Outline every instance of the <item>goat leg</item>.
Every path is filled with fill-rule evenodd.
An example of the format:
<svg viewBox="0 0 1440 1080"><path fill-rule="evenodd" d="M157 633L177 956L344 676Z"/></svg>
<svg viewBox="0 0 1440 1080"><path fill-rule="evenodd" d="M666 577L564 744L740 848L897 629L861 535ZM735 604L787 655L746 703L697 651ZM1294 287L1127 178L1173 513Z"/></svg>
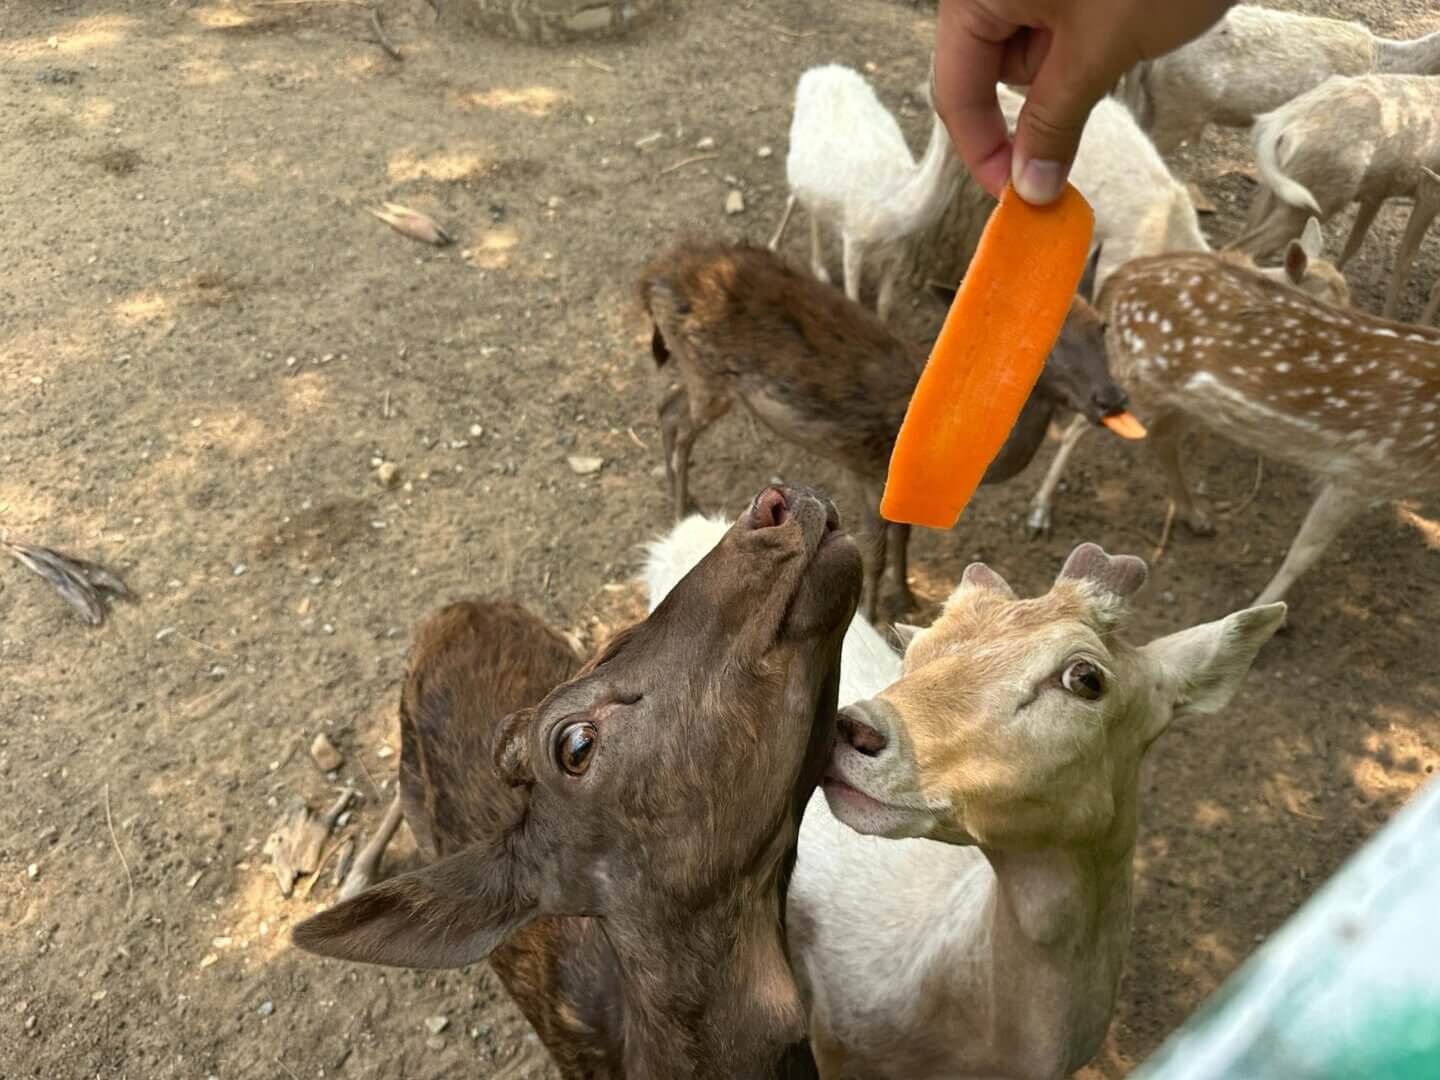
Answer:
<svg viewBox="0 0 1440 1080"><path fill-rule="evenodd" d="M350 899L371 886L377 880L381 858L403 817L401 798L397 793L376 832L356 857L341 886L338 896L341 901Z"/></svg>
<svg viewBox="0 0 1440 1080"><path fill-rule="evenodd" d="M1279 601L1299 577L1314 564L1336 537L1369 502L1369 497L1331 482L1322 489L1309 510L1287 553L1282 566L1255 601L1256 606Z"/></svg>
<svg viewBox="0 0 1440 1080"><path fill-rule="evenodd" d="M777 251L786 231L797 200L796 195L792 192L787 199L783 213L776 232L767 245L768 249L773 252Z"/></svg>
<svg viewBox="0 0 1440 1080"><path fill-rule="evenodd" d="M812 211L808 212L810 226L811 242L811 261L812 271L816 279L824 283L830 283L831 278L825 264L823 241L821 230L821 225L818 215Z"/></svg>
<svg viewBox="0 0 1440 1080"><path fill-rule="evenodd" d="M848 232L842 232L843 254L843 273L844 291L851 300L860 303L860 297L866 245Z"/></svg>
<svg viewBox="0 0 1440 1080"><path fill-rule="evenodd" d="M1060 447L1050 465L1040 487L1032 498L1026 526L1028 535L1031 539L1050 533L1052 522L1052 509L1055 494L1071 454L1090 426L1084 416L1077 414L1072 419L1063 434Z"/></svg>
<svg viewBox="0 0 1440 1080"><path fill-rule="evenodd" d="M1171 500L1176 504L1177 512L1193 534L1200 536L1209 536L1215 534L1215 528L1205 513L1194 503L1180 463L1180 451L1186 428L1185 416L1176 409L1163 413L1154 420L1149 429L1149 438L1166 478Z"/></svg>

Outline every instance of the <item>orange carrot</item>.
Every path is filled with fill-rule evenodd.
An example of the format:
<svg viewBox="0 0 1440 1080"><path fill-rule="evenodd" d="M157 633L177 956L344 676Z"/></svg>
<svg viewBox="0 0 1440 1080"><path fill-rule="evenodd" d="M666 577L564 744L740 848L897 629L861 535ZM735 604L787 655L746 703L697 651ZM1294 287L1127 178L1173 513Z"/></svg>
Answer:
<svg viewBox="0 0 1440 1080"><path fill-rule="evenodd" d="M952 528L1010 433L1059 334L1087 260L1093 225L1092 209L1078 191L1068 184L1057 203L1041 207L1026 203L1008 185L986 227L911 400L892 455L880 512L887 520L943 528Z"/></svg>

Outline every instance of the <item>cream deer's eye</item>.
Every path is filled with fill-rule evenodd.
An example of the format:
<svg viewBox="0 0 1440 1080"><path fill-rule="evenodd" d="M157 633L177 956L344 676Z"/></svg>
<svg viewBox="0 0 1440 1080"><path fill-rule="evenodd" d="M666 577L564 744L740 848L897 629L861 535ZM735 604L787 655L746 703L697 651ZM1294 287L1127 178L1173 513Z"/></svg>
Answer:
<svg viewBox="0 0 1440 1080"><path fill-rule="evenodd" d="M1104 694L1104 676L1096 666L1085 660L1077 660L1070 663L1063 671L1061 677L1061 685L1067 692L1086 700L1097 700Z"/></svg>

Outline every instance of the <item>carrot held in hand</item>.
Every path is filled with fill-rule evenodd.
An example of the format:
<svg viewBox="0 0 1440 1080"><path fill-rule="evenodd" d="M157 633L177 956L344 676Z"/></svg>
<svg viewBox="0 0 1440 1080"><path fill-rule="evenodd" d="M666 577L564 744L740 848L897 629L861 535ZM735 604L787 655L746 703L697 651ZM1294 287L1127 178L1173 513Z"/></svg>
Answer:
<svg viewBox="0 0 1440 1080"><path fill-rule="evenodd" d="M1068 184L1057 202L1043 206L1028 205L1008 186L987 224L912 398L893 451L880 511L884 519L939 528L952 528L1009 435L1057 339L1087 261L1093 226L1093 211L1078 191Z"/></svg>

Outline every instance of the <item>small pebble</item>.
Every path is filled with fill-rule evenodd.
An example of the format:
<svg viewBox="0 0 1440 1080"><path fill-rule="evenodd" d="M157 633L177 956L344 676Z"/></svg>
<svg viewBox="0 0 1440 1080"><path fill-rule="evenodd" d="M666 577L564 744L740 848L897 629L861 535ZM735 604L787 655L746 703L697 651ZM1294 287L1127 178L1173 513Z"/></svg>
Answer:
<svg viewBox="0 0 1440 1080"><path fill-rule="evenodd" d="M385 488L393 488L399 483L400 475L398 466L392 462L383 462L375 469L375 478L380 485Z"/></svg>
<svg viewBox="0 0 1440 1080"><path fill-rule="evenodd" d="M745 211L745 203L743 195L738 189L732 189L727 195L724 206L725 214L734 216Z"/></svg>
<svg viewBox="0 0 1440 1080"><path fill-rule="evenodd" d="M695 149L702 151L707 151L715 149L716 145L716 140L710 136L706 136L699 139L695 145Z"/></svg>
<svg viewBox="0 0 1440 1080"><path fill-rule="evenodd" d="M572 471L580 476L591 475L599 472L603 468L604 459L599 457L577 456L568 456L567 461Z"/></svg>
<svg viewBox="0 0 1440 1080"><path fill-rule="evenodd" d="M232 570L232 574L237 577L242 576L247 572L248 568L246 564L241 563L235 565Z"/></svg>
<svg viewBox="0 0 1440 1080"><path fill-rule="evenodd" d="M437 1015L426 1018L425 1025L432 1035L438 1035L445 1031L449 1024L449 1020L447 1016L443 1015Z"/></svg>
<svg viewBox="0 0 1440 1080"><path fill-rule="evenodd" d="M394 752L392 748L386 745L383 745L376 750L376 757L380 759L387 759L392 756Z"/></svg>
<svg viewBox="0 0 1440 1080"><path fill-rule="evenodd" d="M478 438L482 436L484 431L482 425L478 424L472 424L469 428L469 434L471 437Z"/></svg>
<svg viewBox="0 0 1440 1080"><path fill-rule="evenodd" d="M273 1014L275 1009L273 1001L265 1000L256 1010L261 1017L268 1017Z"/></svg>
<svg viewBox="0 0 1440 1080"><path fill-rule="evenodd" d="M27 868L27 873L30 880L36 880L39 875L39 866L35 863L30 863Z"/></svg>
<svg viewBox="0 0 1440 1080"><path fill-rule="evenodd" d="M764 159L771 157L773 153L773 149L768 145L764 145L758 148L757 153L757 157Z"/></svg>
<svg viewBox="0 0 1440 1080"><path fill-rule="evenodd" d="M344 762L343 756L324 732L320 732L315 737L310 747L310 755L322 772L329 772L339 768Z"/></svg>
<svg viewBox="0 0 1440 1080"><path fill-rule="evenodd" d="M322 627L323 632L328 635L332 635L335 633L335 629L333 625L329 623L324 623Z"/></svg>

